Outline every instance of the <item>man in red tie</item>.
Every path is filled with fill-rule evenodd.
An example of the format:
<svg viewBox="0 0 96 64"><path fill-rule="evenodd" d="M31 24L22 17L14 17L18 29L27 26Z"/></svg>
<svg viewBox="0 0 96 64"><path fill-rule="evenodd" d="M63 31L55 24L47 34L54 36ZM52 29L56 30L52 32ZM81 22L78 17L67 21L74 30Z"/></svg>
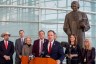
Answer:
<svg viewBox="0 0 96 64"><path fill-rule="evenodd" d="M48 33L48 42L45 43L47 44L45 44L43 49L45 57L49 57L52 58L57 61L57 64L62 64L62 62L64 59L64 53L63 48L57 40L56 42L55 36L55 32L53 30L49 30Z"/></svg>
<svg viewBox="0 0 96 64"><path fill-rule="evenodd" d="M14 46L12 41L9 41L10 34L7 32L4 33L0 36L2 36L4 40L2 41L0 41L0 64L13 64L13 58L12 58L14 51Z"/></svg>

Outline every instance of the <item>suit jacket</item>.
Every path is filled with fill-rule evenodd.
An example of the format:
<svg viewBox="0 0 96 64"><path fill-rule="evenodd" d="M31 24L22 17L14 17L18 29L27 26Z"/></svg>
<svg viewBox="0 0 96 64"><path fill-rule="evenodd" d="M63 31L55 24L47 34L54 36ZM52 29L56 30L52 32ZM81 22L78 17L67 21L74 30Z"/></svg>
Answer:
<svg viewBox="0 0 96 64"><path fill-rule="evenodd" d="M48 42L46 42L43 49L45 57L47 56L45 55L48 55L55 60L60 60L62 62L64 59L64 52L63 48L60 44L59 42L55 41L54 40L52 47L51 52L52 53L48 54Z"/></svg>
<svg viewBox="0 0 96 64"><path fill-rule="evenodd" d="M17 38L19 39L16 39L15 44L15 49L16 53L15 60L17 61L21 61L19 57L19 55L22 55L22 48L24 44L25 46L25 42L24 41L22 45L21 38Z"/></svg>
<svg viewBox="0 0 96 64"><path fill-rule="evenodd" d="M0 41L0 64L13 64L13 58L12 58L14 51L14 47L13 42L9 41L8 42L8 48L6 49L5 47L4 40L2 41ZM3 58L4 55L10 56L10 60L5 60L4 56Z"/></svg>
<svg viewBox="0 0 96 64"><path fill-rule="evenodd" d="M35 56L36 57L40 57L39 52L39 43L40 39L36 39L38 40L35 40L33 45L32 52ZM48 41L47 39L44 39L44 44L43 44L44 46L45 42L49 42Z"/></svg>

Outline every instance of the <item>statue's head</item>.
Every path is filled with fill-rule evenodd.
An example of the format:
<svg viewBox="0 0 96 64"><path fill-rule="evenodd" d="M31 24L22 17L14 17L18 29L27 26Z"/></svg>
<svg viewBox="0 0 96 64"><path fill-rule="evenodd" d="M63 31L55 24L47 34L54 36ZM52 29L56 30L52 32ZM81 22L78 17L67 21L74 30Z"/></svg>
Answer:
<svg viewBox="0 0 96 64"><path fill-rule="evenodd" d="M73 11L77 11L78 10L80 6L78 1L73 1L71 4L71 9L72 7Z"/></svg>

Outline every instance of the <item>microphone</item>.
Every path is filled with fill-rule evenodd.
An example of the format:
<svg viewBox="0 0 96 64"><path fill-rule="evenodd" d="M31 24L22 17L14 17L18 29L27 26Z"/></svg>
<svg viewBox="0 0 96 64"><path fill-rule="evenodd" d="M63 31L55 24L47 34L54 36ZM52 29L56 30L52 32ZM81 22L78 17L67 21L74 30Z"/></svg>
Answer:
<svg viewBox="0 0 96 64"><path fill-rule="evenodd" d="M33 53L29 55L29 58L30 60L35 57L35 53Z"/></svg>
<svg viewBox="0 0 96 64"><path fill-rule="evenodd" d="M45 54L43 50L40 55L40 57L44 57L44 53Z"/></svg>
<svg viewBox="0 0 96 64"><path fill-rule="evenodd" d="M35 56L35 53L32 53L34 59Z"/></svg>

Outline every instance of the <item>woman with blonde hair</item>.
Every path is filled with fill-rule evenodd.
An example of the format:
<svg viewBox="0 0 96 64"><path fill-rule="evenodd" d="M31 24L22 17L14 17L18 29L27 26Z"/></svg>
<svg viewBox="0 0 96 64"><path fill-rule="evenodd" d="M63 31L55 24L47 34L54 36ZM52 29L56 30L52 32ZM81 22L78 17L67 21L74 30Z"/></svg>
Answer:
<svg viewBox="0 0 96 64"><path fill-rule="evenodd" d="M30 38L29 36L25 38L25 43L27 44L23 46L22 51L22 56L28 56L32 54L32 49L31 40L31 36Z"/></svg>
<svg viewBox="0 0 96 64"><path fill-rule="evenodd" d="M84 48L82 50L82 59L81 57L82 61L82 64L95 64L95 48L93 47L91 47L91 43L89 39L85 39L84 44Z"/></svg>

